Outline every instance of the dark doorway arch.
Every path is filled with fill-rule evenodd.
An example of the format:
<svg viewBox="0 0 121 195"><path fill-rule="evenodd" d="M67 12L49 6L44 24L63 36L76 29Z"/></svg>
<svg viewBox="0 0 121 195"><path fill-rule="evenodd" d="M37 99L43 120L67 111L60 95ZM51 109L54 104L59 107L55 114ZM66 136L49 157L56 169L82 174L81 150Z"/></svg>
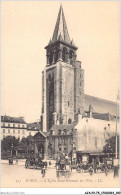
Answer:
<svg viewBox="0 0 121 195"><path fill-rule="evenodd" d="M39 155L43 160L44 158L44 145L40 143L38 146L38 151Z"/></svg>

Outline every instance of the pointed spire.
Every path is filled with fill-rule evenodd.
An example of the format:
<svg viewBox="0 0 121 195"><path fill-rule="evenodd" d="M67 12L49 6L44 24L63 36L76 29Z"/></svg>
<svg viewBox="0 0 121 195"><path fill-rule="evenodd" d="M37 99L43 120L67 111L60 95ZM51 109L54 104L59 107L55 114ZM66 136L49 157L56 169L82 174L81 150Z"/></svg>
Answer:
<svg viewBox="0 0 121 195"><path fill-rule="evenodd" d="M60 5L60 9L58 14L58 18L57 19L56 24L53 35L52 39L52 43L53 42L57 41L59 37L64 41L70 44L71 44L70 38L69 35L67 28L66 22L65 19L63 10L62 5ZM61 38L60 36L61 34Z"/></svg>

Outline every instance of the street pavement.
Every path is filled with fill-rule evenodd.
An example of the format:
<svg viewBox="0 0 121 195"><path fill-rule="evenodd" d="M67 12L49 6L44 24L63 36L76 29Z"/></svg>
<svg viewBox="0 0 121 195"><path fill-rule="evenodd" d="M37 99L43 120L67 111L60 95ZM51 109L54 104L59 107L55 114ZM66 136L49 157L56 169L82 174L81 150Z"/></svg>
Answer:
<svg viewBox="0 0 121 195"><path fill-rule="evenodd" d="M23 163L21 166L20 164L16 165L17 164L10 165L6 163L3 164L1 164L1 183L2 187L50 187L62 187L66 184L66 187L74 187L85 187L115 187L115 188L119 186L119 177L115 178L112 176L114 176L113 172L111 172L106 176L105 177L105 173L97 173L90 176L89 173L78 173L74 168L71 173L70 177L64 177L64 176L57 178L56 175L56 170L54 162L52 165L47 167L46 173L44 178L42 177L41 170L37 169L26 169Z"/></svg>

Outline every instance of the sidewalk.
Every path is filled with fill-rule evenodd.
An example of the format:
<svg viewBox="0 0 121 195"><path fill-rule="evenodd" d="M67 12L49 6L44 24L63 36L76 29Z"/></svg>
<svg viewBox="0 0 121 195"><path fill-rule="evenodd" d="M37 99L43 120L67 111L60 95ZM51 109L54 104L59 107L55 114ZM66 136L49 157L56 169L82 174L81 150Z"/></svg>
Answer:
<svg viewBox="0 0 121 195"><path fill-rule="evenodd" d="M55 168L55 162L57 161L54 160L46 160L48 165L48 168ZM26 159L18 159L18 164L16 165L20 165L24 166L25 164ZM1 160L1 164L9 164L9 160ZM13 159L13 164L16 164L16 159ZM51 161L51 165L49 165L49 162Z"/></svg>
<svg viewBox="0 0 121 195"><path fill-rule="evenodd" d="M18 159L18 165L25 165L25 163L26 159ZM1 160L1 164L9 164L9 160ZM16 164L16 159L13 159L13 164Z"/></svg>

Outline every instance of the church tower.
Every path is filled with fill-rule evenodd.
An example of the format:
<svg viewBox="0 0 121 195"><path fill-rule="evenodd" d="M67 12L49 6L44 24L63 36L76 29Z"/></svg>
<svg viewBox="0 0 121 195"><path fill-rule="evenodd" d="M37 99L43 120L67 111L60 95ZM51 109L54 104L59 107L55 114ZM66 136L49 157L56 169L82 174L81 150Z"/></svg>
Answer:
<svg viewBox="0 0 121 195"><path fill-rule="evenodd" d="M45 69L42 73L42 131L44 132L49 131L52 126L56 124L56 125L63 124L71 124L76 118L76 113L83 113L84 109L84 71L81 67L81 62L76 60L77 55L76 54L77 48L72 40L70 39L67 27L63 10L62 6L61 4L57 20L52 38L49 42L49 44L45 47L47 60Z"/></svg>

